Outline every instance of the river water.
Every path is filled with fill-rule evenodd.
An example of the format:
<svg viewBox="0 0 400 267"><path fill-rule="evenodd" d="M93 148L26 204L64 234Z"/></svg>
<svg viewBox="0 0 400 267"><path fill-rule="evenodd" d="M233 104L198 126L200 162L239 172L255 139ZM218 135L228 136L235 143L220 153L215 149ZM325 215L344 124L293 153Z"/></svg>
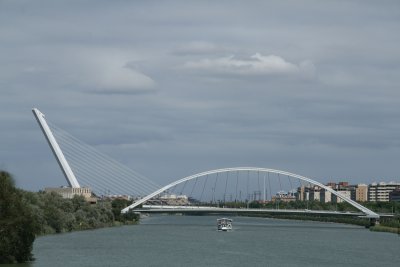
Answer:
<svg viewBox="0 0 400 267"><path fill-rule="evenodd" d="M216 232L216 216L179 216L155 215L141 220L140 225L126 226L40 237L35 241L33 252L37 261L25 265L30 267L45 266L184 266L397 266L400 261L400 237L395 234L371 232L363 227L341 224L242 217L232 217L234 230L230 232Z"/></svg>

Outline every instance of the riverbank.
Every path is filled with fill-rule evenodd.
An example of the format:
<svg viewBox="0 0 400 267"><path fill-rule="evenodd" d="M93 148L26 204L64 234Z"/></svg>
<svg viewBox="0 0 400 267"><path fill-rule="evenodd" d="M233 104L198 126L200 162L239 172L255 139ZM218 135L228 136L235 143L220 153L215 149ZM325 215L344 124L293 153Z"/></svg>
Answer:
<svg viewBox="0 0 400 267"><path fill-rule="evenodd" d="M370 226L370 231L379 232L383 232L392 233L400 235L400 228L397 228L385 226L380 225L376 225L371 227Z"/></svg>
<svg viewBox="0 0 400 267"><path fill-rule="evenodd" d="M396 225L398 225L398 218L389 219L385 219L379 224L370 227L370 222L368 218L342 217L316 216L304 215L267 215L261 214L252 217L263 217L279 219L284 219L306 221L331 222L332 223L348 224L362 226L369 228L370 231L379 232L385 232L399 234L400 236L400 227ZM247 214L246 216L252 216Z"/></svg>

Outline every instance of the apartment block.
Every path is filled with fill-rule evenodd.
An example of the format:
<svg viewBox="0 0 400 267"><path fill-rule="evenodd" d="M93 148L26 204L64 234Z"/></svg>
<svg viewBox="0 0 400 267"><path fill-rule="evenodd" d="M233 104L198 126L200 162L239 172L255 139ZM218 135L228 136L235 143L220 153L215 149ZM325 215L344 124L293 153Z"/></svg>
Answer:
<svg viewBox="0 0 400 267"><path fill-rule="evenodd" d="M400 188L400 183L392 182L388 183L382 182L378 183L373 183L369 185L368 190L368 201L377 202L387 202L390 200L389 195L391 192L395 190Z"/></svg>
<svg viewBox="0 0 400 267"><path fill-rule="evenodd" d="M368 185L364 184L358 184L355 189L355 201L361 202L365 202L368 201Z"/></svg>

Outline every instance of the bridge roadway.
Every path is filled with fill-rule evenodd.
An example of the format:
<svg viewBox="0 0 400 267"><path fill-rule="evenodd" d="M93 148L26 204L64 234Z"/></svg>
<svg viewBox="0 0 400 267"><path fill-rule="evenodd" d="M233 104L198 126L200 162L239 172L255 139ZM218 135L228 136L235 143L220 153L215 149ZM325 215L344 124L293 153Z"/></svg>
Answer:
<svg viewBox="0 0 400 267"><path fill-rule="evenodd" d="M343 216L349 216L366 217L365 213L359 212L345 212L335 211L319 210L295 209L297 210L289 209L265 209L243 208L229 208L213 207L191 206L173 206L151 205L143 205L143 208L137 208L133 211L137 212L150 213L212 213L216 214L223 213L251 213L258 214L262 213L269 214L292 214L315 215L320 215Z"/></svg>

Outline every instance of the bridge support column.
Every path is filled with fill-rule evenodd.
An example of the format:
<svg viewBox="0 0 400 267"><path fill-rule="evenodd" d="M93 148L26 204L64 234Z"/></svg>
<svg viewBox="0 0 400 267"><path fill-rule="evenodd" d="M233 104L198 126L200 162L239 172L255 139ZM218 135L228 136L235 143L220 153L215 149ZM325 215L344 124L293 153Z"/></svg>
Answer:
<svg viewBox="0 0 400 267"><path fill-rule="evenodd" d="M379 219L377 218L370 218L369 221L369 225L366 227L368 228L372 226L379 225Z"/></svg>

